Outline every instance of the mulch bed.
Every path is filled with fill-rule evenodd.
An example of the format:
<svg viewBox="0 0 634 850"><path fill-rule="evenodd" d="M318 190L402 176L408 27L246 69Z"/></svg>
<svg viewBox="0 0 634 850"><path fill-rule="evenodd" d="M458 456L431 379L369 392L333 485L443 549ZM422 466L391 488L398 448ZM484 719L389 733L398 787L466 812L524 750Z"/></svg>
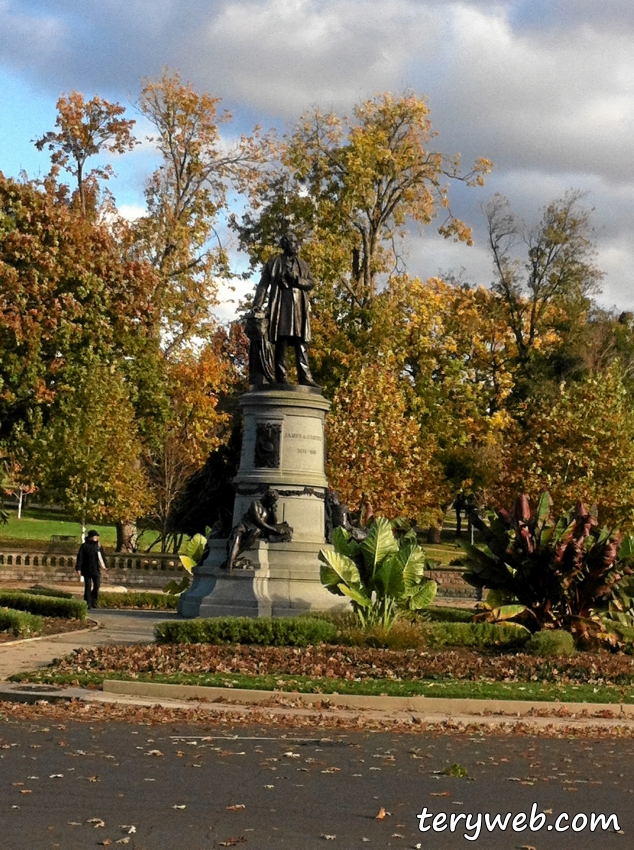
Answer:
<svg viewBox="0 0 634 850"><path fill-rule="evenodd" d="M49 636L76 631L84 630L90 627L91 623L74 619L52 617L44 618L44 626L42 630L35 635L30 635L25 638L18 638L10 631L0 632L0 646L4 643L10 642L31 637Z"/></svg>
<svg viewBox="0 0 634 850"><path fill-rule="evenodd" d="M349 647L322 646L302 648L194 644L188 645L106 646L79 649L47 671L65 673L102 673L119 672L169 675L179 673L193 674L216 673L259 675L270 674L336 678L361 681L379 679L410 680L450 678L475 681L524 682L528 681L601 685L605 684L628 685L634 682L634 657L617 653L583 653L567 659L545 659L524 654L498 653L463 649L415 650L400 651Z"/></svg>

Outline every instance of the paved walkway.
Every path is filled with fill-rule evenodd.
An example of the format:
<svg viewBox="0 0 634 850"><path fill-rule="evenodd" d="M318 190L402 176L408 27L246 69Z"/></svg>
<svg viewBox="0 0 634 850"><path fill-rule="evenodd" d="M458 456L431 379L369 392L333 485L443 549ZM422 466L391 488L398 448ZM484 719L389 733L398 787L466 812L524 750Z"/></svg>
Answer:
<svg viewBox="0 0 634 850"><path fill-rule="evenodd" d="M48 638L21 642L8 646L0 646L0 681L5 680L14 673L31 670L49 665L54 659L69 654L74 648L111 644L128 644L152 642L154 627L158 622L177 618L177 613L162 611L113 610L100 610L90 613L90 618L99 624L99 628L83 633L68 633Z"/></svg>

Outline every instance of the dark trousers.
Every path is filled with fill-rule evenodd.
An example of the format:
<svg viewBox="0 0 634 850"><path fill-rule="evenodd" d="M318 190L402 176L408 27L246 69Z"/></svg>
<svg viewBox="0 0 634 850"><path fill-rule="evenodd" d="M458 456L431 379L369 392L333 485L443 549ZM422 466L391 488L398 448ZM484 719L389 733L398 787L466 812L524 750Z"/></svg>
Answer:
<svg viewBox="0 0 634 850"><path fill-rule="evenodd" d="M97 608L98 596L101 580L100 575L95 575L93 576L84 576L84 582L85 586L84 593L84 599L87 603L89 608Z"/></svg>
<svg viewBox="0 0 634 850"><path fill-rule="evenodd" d="M282 384L287 382L287 349L289 344L293 346L295 350L296 361L299 384L313 385L313 381L308 361L307 347L300 337L279 337L275 344L275 372L276 382Z"/></svg>

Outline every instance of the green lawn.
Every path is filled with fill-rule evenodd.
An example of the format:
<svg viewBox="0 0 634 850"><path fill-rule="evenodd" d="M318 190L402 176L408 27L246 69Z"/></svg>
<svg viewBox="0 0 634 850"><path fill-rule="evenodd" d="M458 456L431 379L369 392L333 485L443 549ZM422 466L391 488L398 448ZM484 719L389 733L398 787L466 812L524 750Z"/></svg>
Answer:
<svg viewBox="0 0 634 850"><path fill-rule="evenodd" d="M16 674L9 680L14 681L66 685L75 683L81 686L100 686L104 678L112 679L173 684L242 688L254 690L271 690L302 693L407 696L484 699L521 700L597 703L634 703L634 687L607 685L603 686L538 683L507 683L486 681L478 682L457 680L433 681L399 681L381 679L358 682L329 678L284 675L196 674L145 674L129 675L119 672L108 674L95 674L80 672L74 674L43 671Z"/></svg>
<svg viewBox="0 0 634 850"><path fill-rule="evenodd" d="M81 525L64 514L40 508L28 508L23 511L21 520L17 518L17 510L9 510L9 523L0 525L0 545L4 541L10 541L50 543L53 535L73 536L77 538L77 546L81 540ZM109 548L114 548L116 544L116 531L114 526L97 523L91 523L88 528L96 528L100 533L102 545Z"/></svg>

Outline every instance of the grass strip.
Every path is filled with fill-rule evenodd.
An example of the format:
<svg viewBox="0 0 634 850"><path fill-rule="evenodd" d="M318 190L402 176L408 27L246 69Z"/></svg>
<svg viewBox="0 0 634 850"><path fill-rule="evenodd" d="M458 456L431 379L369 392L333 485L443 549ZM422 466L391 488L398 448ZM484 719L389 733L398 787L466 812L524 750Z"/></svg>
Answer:
<svg viewBox="0 0 634 850"><path fill-rule="evenodd" d="M418 696L469 699L489 699L555 702L611 703L634 704L634 687L629 686L540 683L509 683L484 681L480 682L452 680L406 682L382 679L357 682L330 678L280 675L273 674L255 675L219 673L213 674L146 674L129 675L119 672L92 674L88 672L62 673L43 671L14 674L9 681L99 687L104 679L173 684L321 694L347 694L377 696Z"/></svg>

